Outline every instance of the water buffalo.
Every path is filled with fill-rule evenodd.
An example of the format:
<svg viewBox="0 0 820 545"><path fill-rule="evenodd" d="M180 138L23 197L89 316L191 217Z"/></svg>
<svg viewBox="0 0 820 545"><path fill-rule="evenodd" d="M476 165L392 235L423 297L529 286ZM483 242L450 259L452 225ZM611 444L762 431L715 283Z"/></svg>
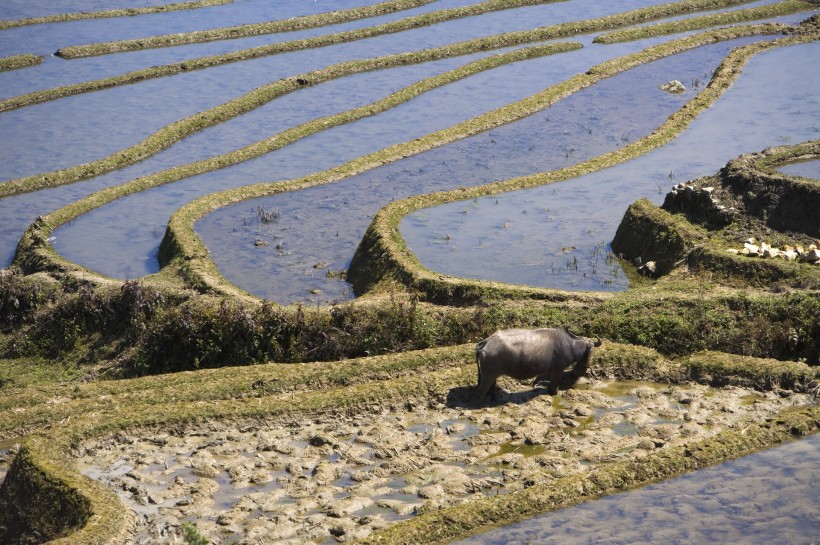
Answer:
<svg viewBox="0 0 820 545"><path fill-rule="evenodd" d="M553 394L557 393L563 371L575 363L572 379L576 380L586 372L592 353L592 348L601 345L600 337L595 342L588 338L575 335L564 329L550 328L531 330L521 329L500 330L478 343L476 349L476 355L478 367L478 384L475 396L475 404L480 403L495 385L498 377L504 375L519 379L535 378L534 384L545 381L549 381L548 393Z"/></svg>

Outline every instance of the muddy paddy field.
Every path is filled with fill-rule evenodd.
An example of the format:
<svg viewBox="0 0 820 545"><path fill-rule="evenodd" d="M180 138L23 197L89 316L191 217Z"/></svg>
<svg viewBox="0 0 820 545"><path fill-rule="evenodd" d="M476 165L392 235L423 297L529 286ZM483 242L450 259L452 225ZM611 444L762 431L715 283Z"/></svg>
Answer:
<svg viewBox="0 0 820 545"><path fill-rule="evenodd" d="M598 465L642 458L655 451L696 442L725 430L771 419L783 409L811 404L811 397L801 393L787 396L734 387L719 390L695 384L675 386L636 382L590 380L557 396L536 395L516 382L491 408L467 409L435 399L411 398L402 406L373 406L355 414L330 414L281 420L219 423L169 432L139 430L82 445L77 461L80 472L111 485L125 503L139 515L138 531L129 543L153 543L169 538L184 521L195 520L202 531L222 542L335 543L363 538L391 523L479 498L508 494L535 486L549 487L566 477L591 473Z"/></svg>
<svg viewBox="0 0 820 545"><path fill-rule="evenodd" d="M124 12L79 0L50 13L18 2L0 6L0 484L0 542L14 544L295 543L446 543L694 541L811 543L818 532L816 441L820 352L819 89L817 3L798 1L697 0L661 2L391 0L386 2L220 1L129 4ZM494 398L474 403L476 341L510 327L561 327L604 340L578 382L564 381L558 394L504 377ZM774 495L758 470L774 465L790 486Z"/></svg>

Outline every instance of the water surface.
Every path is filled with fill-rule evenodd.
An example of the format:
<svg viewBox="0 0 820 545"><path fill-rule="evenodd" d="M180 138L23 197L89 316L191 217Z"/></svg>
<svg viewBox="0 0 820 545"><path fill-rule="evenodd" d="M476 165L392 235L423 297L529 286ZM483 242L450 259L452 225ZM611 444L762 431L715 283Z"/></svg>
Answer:
<svg viewBox="0 0 820 545"><path fill-rule="evenodd" d="M813 160L811 161L804 161L788 164L777 169L785 174L820 180L820 160Z"/></svg>

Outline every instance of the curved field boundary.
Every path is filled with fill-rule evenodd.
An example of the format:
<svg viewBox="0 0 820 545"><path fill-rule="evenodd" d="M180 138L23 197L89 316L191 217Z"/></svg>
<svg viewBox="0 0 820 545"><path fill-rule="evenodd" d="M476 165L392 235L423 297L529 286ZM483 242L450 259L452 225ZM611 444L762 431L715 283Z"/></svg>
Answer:
<svg viewBox="0 0 820 545"><path fill-rule="evenodd" d="M461 189L418 196L394 202L381 209L374 218L354 257L347 275L359 296L376 288L381 283L398 284L411 291L423 293L426 299L437 302L452 300L468 303L483 297L544 297L548 290L452 277L439 274L426 268L408 248L399 230L400 221L411 212L427 207L515 190L529 188L569 179L621 163L665 144L682 132L695 117L717 100L739 75L743 67L754 54L771 49L820 39L820 33L815 32L768 42L757 42L734 50L721 64L715 72L709 85L652 133L620 149L566 168L502 181L467 189ZM609 62L589 72L608 68Z"/></svg>
<svg viewBox="0 0 820 545"><path fill-rule="evenodd" d="M66 416L61 425L51 427L29 420L29 414L12 401L0 414L10 417L19 430L34 431L25 441L6 479L15 486L4 487L0 503L32 528L50 531L51 543L100 544L120 541L131 522L129 512L111 490L75 471L70 452L84 441L96 437L159 426L178 428L211 420L274 419L286 416L346 411L416 399L444 399L453 388L474 382L473 344L340 362L304 365L272 364L117 381L81 384L71 391L60 390L61 403L54 407ZM786 410L769 423L751 424L743 430L728 429L711 438L679 448L662 449L641 460L601 465L588 473L505 495L482 499L400 522L366 538L365 542L394 543L430 543L476 531L485 526L502 523L684 473L815 431L820 423L820 406ZM594 368L621 378L652 376L663 382L678 383L692 380L707 383L763 385L764 390L796 384L796 391L806 391L816 385L818 371L804 364L781 362L709 352L671 361L649 349L606 342L596 354ZM43 504L24 501L14 495L16 486L47 501ZM56 525L67 520L80 528L70 535ZM62 506L59 521L41 507ZM272 385L268 388L254 388L260 382ZM177 388L164 388L169 378ZM229 379L227 388L216 377ZM150 390L153 396L139 395Z"/></svg>
<svg viewBox="0 0 820 545"><path fill-rule="evenodd" d="M298 179L270 184L257 184L202 197L184 206L172 216L160 249L161 264L174 270L191 285L204 290L249 297L223 277L209 256L208 251L192 227L198 219L219 208L245 200L330 183L385 164L523 117L545 108L557 101L602 79L643 63L717 41L763 32L774 32L774 27L763 25L713 31L672 41L595 66L586 73L577 75L530 97L422 138L396 145L328 170ZM360 247L357 267L368 268L367 272L356 272L353 265L348 275L360 296L390 271L395 274L409 269L385 262L400 253L413 262L402 240L393 252L379 248L390 230L374 235L375 230L386 229L373 223ZM466 299L469 290L471 299L482 294L495 293L507 296L551 298L567 296L556 290L511 287L500 283L474 283L458 279L447 279L428 271L427 276L436 278L443 297L453 297L457 285ZM703 102L698 109L690 104L681 111L691 119L711 102L731 83L738 72L723 77L727 82L712 84L710 95L699 94ZM481 192L481 188L452 191L456 201ZM604 156L585 168L602 168L613 161L612 157ZM685 127L685 123L667 123L670 138ZM575 166L562 173L568 178L581 173L583 167ZM383 222L387 213L383 209L373 221ZM649 148L633 148L633 153L638 154ZM433 197L414 197L425 201ZM400 218L395 216L395 231ZM777 27L778 34L786 27ZM405 207L407 200L399 201Z"/></svg>
<svg viewBox="0 0 820 545"><path fill-rule="evenodd" d="M18 69L37 65L43 61L43 57L31 54L23 54L0 58L0 72Z"/></svg>
<svg viewBox="0 0 820 545"><path fill-rule="evenodd" d="M577 75L520 101L505 106L454 126L411 141L389 147L328 170L290 181L256 184L213 194L195 200L181 208L172 216L160 249L160 260L163 267L170 264L179 269L181 276L198 289L248 296L225 279L208 256L208 251L193 229L195 221L216 209L241 201L284 192L299 190L336 181L408 156L422 152L532 114L600 80L646 62L718 41L764 33L782 33L787 27L781 26L757 25L712 31L672 41L595 66L586 73ZM550 298L563 297L562 292L555 290L529 290L517 296ZM510 296L509 285L498 283L497 287ZM456 190L456 193L470 194L478 190ZM373 256L368 256L364 261L372 262ZM490 285L486 282L483 287L490 289ZM446 290L451 296L453 290Z"/></svg>
<svg viewBox="0 0 820 545"><path fill-rule="evenodd" d="M30 241L40 240L40 236L67 222L80 215L124 196L206 172L230 166L259 156L292 143L300 139L322 131L382 112L408 101L423 93L483 71L513 62L578 49L582 45L572 42L559 42L517 50L480 59L450 71L420 81L373 103L337 114L315 119L229 153L150 174L120 185L105 188L65 206L52 213L37 220L35 230L41 232ZM55 257L61 264L52 263L52 268L69 269L74 265ZM384 59L375 59L364 63L369 66L377 66ZM32 267L32 261L24 256L17 263L27 263L26 268ZM282 85L303 85L289 77ZM18 257L23 254L26 243L18 246ZM334 67L330 67L328 74L333 74ZM356 66L363 65L357 60Z"/></svg>
<svg viewBox="0 0 820 545"><path fill-rule="evenodd" d="M734 24L798 13L817 9L817 5L808 1L798 0L784 0L772 4L751 8L708 15L681 20L610 32L597 36L592 43L610 44L686 32L716 26Z"/></svg>
<svg viewBox="0 0 820 545"><path fill-rule="evenodd" d="M171 64L156 66L106 78L34 92L0 100L0 112L58 99L64 97L176 74L191 70L200 69L287 52L300 50L309 47L318 47L362 39L373 36L370 29L361 29L344 35L335 33L335 41L321 44L307 40L300 40L247 49L221 55L198 58ZM566 37L639 23L650 20L681 15L697 11L711 10L744 3L751 0L688 0L648 8L644 8L600 18L552 25L525 31L504 33L445 46L439 49L453 50L452 55L458 55L457 51L474 52L528 44L533 42Z"/></svg>
<svg viewBox="0 0 820 545"><path fill-rule="evenodd" d="M760 153L745 155L730 162L730 169L740 170L747 167L755 175L763 177L783 176L801 181L807 181L816 185L817 180L784 174L778 171L779 168L792 162L815 160L820 156L820 140L815 140L790 146L780 146L767 149Z"/></svg>
<svg viewBox="0 0 820 545"><path fill-rule="evenodd" d="M603 63L532 96L457 125L410 142L399 144L328 170L295 180L270 184L255 184L199 198L181 208L171 217L160 251L161 264L171 266L194 287L219 293L248 296L221 275L192 226L198 219L219 208L249 199L326 184L453 141L526 116L543 109L557 101L598 81L643 63L714 42L762 32L782 32L784 28L763 25L712 31L664 43L640 52ZM358 295L363 295L379 281L395 282L414 291L422 291L435 301L464 302L480 297L495 296L553 299L566 297L566 293L555 290L519 287L501 283L467 281L463 279L444 277L423 268L407 249L398 232L398 222L409 210L407 202L413 202L419 207L437 204L444 198L455 200L472 198L490 189L486 185L482 188L463 189L398 201L378 213L361 244L348 273ZM704 90L667 123L666 140L671 139L725 90L739 73L739 67L758 49L752 48L735 66L718 73L717 81ZM649 150L652 146L633 144L618 159L610 154L564 170L517 179L490 185L496 191L509 190L524 182L539 186L547 176L564 179L613 164ZM424 275L424 282L411 281L404 274L412 270L412 276ZM387 215L392 216L391 229L383 224ZM428 281L439 289L434 297ZM388 239L394 243L389 251L384 248ZM603 299L607 294L594 294Z"/></svg>
<svg viewBox="0 0 820 545"><path fill-rule="evenodd" d="M111 18L188 10L221 5L232 3L234 0L200 0L187 2L137 8L126 8L92 12L69 13L16 20L0 20L0 30L2 30L24 26L40 24L66 22L89 19Z"/></svg>

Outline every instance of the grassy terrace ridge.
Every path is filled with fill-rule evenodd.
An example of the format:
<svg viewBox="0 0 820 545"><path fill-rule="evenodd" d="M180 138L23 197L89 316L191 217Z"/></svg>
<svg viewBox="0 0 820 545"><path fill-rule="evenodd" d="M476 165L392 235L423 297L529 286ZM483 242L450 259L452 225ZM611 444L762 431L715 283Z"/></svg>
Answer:
<svg viewBox="0 0 820 545"><path fill-rule="evenodd" d="M712 104L729 87L752 56L768 49L819 39L820 34L815 33L780 39L770 42L758 42L736 49L725 59L714 73L710 84L652 133L619 149L563 169L510 179L479 186L416 196L393 202L381 209L374 218L354 257L347 275L358 294L378 287L380 283L403 285L408 290L421 292L427 300L440 302L454 298L467 303L490 295L498 297L546 297L552 290L526 287L508 286L497 283L448 277L427 269L409 250L399 230L400 221L411 212L427 207L515 190L534 187L572 178L629 160L664 144L679 134L701 112ZM589 72L593 73L601 68L597 67Z"/></svg>
<svg viewBox="0 0 820 545"><path fill-rule="evenodd" d="M249 366L232 366L127 379L76 383L71 389L62 384L43 384L7 390L0 404L0 441L52 428L54 421L75 422L73 433L88 437L85 424L76 424L77 419L97 420L94 435L114 433L133 426L176 425L221 416L252 418L287 413L289 403L298 410L332 409L327 400L334 397L344 401L337 408L381 399L400 399L402 395L423 395L427 388L443 395L451 388L475 383L475 343L328 362L312 362L308 364L268 363ZM713 351L703 351L677 358L666 357L649 348L607 341L594 354L593 371L622 380L649 380L666 383L700 382L706 384L729 384L766 390L780 388L802 393L811 392L820 378L820 369L802 363L735 355ZM204 401L209 406L201 410Z"/></svg>
<svg viewBox="0 0 820 545"><path fill-rule="evenodd" d="M189 426L215 419L240 422L255 419L273 420L303 414L334 414L405 403L409 399L441 402L451 389L474 381L473 345L468 345L341 362L298 366L275 364L109 382L79 384L72 390L52 390L52 407L57 411L47 423L30 410L28 395L43 400L43 389L18 391L0 410L5 427L0 436L13 437L16 432L29 433L11 470L0 501L7 513L15 510L17 520L49 533L53 543L93 544L117 542L131 521L127 509L106 486L78 474L72 467L70 452L84 441L95 437L161 427L182 432ZM369 543L432 543L603 495L660 480L815 432L820 422L820 406L786 410L771 422L750 424L742 430L728 429L715 436L680 448L662 449L641 460L604 464L592 471L560 480L547 487L539 486L422 515L395 524L365 539ZM679 360L668 360L645 348L606 342L595 355L593 370L621 378L652 376L657 381L673 384L695 380L725 384L756 384L768 389L796 385L801 392L817 386L818 371L803 364L741 358L715 353L701 353ZM41 500L35 510L15 502L14 491L34 489ZM51 509L56 503L70 506L54 514ZM77 530L66 536L61 524Z"/></svg>
<svg viewBox="0 0 820 545"><path fill-rule="evenodd" d="M182 275L197 288L235 294L241 293L221 275L209 257L206 249L193 229L194 222L217 208L248 199L330 183L401 158L427 150L528 115L547 107L554 102L595 82L642 63L718 40L769 31L781 32L782 27L752 26L703 33L695 36L673 41L593 67L587 74L580 74L528 98L419 139L385 149L335 168L299 179L271 184L257 184L213 194L195 200L173 213L159 254L163 265L171 263L182 271ZM700 101L681 109L690 120L719 96L738 74L739 69L722 71L724 80L713 84L710 92L702 91ZM558 296L555 290L519 289L501 285L500 290L506 295L552 297ZM678 119L667 122L667 140L686 126ZM453 296L453 282L468 286L471 291L475 283L455 280L443 289L443 297ZM371 282L356 282L356 272L351 277L360 296ZM611 163L612 156L606 155L588 168L598 168ZM636 155L648 150L647 143L642 146L633 144L630 150ZM567 178L577 174L578 169L572 167L562 172ZM747 56L738 61L741 66L757 49L753 47L747 50ZM481 189L451 191L450 195L464 195ZM479 284L486 292L497 285L487 282ZM373 266L377 262L372 254L366 260ZM541 178L537 177L531 182L540 183ZM516 182L508 182L506 186L511 187ZM477 291L474 296L482 296Z"/></svg>
<svg viewBox="0 0 820 545"><path fill-rule="evenodd" d="M21 54L7 57L0 58L0 72L18 69L33 66L39 64L43 61L43 57L31 54Z"/></svg>
<svg viewBox="0 0 820 545"><path fill-rule="evenodd" d="M389 0L381 3L310 15L294 17L287 19L248 24L182 33L168 34L141 38L67 47L65 51L78 53L67 58L106 54L214 41L232 39L315 28L389 14L430 4L433 0ZM516 4L529 5L536 3L554 2L566 0L512 0ZM511 0L494 0L496 4L502 2L508 5Z"/></svg>
<svg viewBox="0 0 820 545"><path fill-rule="evenodd" d="M333 34L256 48L273 52L281 52L314 47L320 47L409 30L443 22L490 12L536 4L555 2L557 0L486 0L479 3L467 6L440 10L366 28L340 32ZM58 50L56 55L69 59L139 49L139 40L130 40L123 42L116 42L65 47ZM660 16L669 16L671 13L663 14L663 8L669 8L672 4L650 8L642 8L623 14L603 17L591 23L590 30L598 30L597 25L604 21L619 21L622 15L641 13L645 16L637 21L659 17L652 12L657 9ZM556 29L557 33L547 37L564 37L569 33L589 32L586 27L591 21L569 22L542 28ZM711 7L694 7L704 0L687 0L678 4L691 4L683 8L684 12L691 10L709 9L745 3L750 0L724 0L717 2L706 1ZM603 23L609 28L612 23Z"/></svg>
<svg viewBox="0 0 820 545"><path fill-rule="evenodd" d="M111 18L186 10L222 5L232 3L234 0L199 0L194 1L136 8L124 8L92 12L65 13L39 17L16 20L0 20L0 30L39 24L66 22L91 19Z"/></svg>
<svg viewBox="0 0 820 545"><path fill-rule="evenodd" d="M721 25L734 24L756 20L770 18L817 9L817 5L807 0L782 0L772 4L745 9L724 12L696 17L675 21L609 32L597 36L593 41L594 43L609 44L636 40L696 30Z"/></svg>
<svg viewBox="0 0 820 545"><path fill-rule="evenodd" d="M816 209L820 202L820 186L817 181L778 172L776 167L798 160L816 160L820 155L820 139L793 145L770 148L758 153L745 154L730 161L715 175L703 177L690 183L692 189L707 187L717 188L719 201L726 201L738 198L745 209L746 225L714 219L714 209L681 205L672 197L660 207L643 198L630 205L612 243L613 250L630 260L640 255L656 261L659 277L671 273L676 266L686 262L689 271L710 274L714 280L736 287L745 286L763 287L777 285L790 288L813 289L820 287L820 268L807 263L769 258L756 259L726 252L753 234L777 246L776 240L809 246L820 234L820 226L816 218ZM777 233L762 231L764 225ZM751 195L763 195L763 199L755 200Z"/></svg>
<svg viewBox="0 0 820 545"><path fill-rule="evenodd" d="M253 90L240 97L170 124L130 147L99 160L43 174L34 175L0 183L0 198L11 195L47 188L97 176L126 166L151 156L185 137L253 110L277 98L300 89L307 85L313 85L354 74L467 54L453 51L450 47L431 49L339 63L317 70L281 79ZM573 42L562 42L531 47L478 60L439 76L428 78L394 93L387 99L371 104L373 114L380 108L412 99L414 94L451 81L509 62L576 49L581 45ZM275 149L277 137L287 133L291 136L301 133L307 134L304 129L316 125L315 120L238 150L223 155L165 171L177 173L177 178L165 176L165 183L198 173L224 167L256 156L248 153L260 154ZM340 125L353 119L351 111L321 119ZM358 115L367 115L367 106L356 110ZM163 177L156 172L152 177ZM197 165L198 170L190 165Z"/></svg>
<svg viewBox="0 0 820 545"><path fill-rule="evenodd" d="M364 28L276 44L263 47L274 53L328 46L366 38L404 31L471 16L524 6L551 3L564 0L486 0L467 6L445 9L408 17L400 20ZM247 35L266 34L280 31L266 29L265 25L279 26L274 23L261 23L260 26L250 25L184 34L168 35L149 38L64 47L55 52L58 56L70 59L153 48L224 39L232 39ZM380 15L385 12L376 12L371 15L363 15L357 18ZM199 40L199 35L206 39ZM406 9L416 6L409 5Z"/></svg>
<svg viewBox="0 0 820 545"><path fill-rule="evenodd" d="M300 40L247 49L221 55L203 57L134 71L111 77L24 94L0 100L0 112L45 102L69 96L176 74L183 72L298 50L308 47L318 47L372 37L372 27L335 35L334 42L321 44L308 40ZM538 41L566 37L639 23L650 20L681 15L692 12L710 10L746 3L751 0L688 0L634 10L600 18L551 25L530 30L504 33L449 45L438 49L451 50L451 56L532 43Z"/></svg>

